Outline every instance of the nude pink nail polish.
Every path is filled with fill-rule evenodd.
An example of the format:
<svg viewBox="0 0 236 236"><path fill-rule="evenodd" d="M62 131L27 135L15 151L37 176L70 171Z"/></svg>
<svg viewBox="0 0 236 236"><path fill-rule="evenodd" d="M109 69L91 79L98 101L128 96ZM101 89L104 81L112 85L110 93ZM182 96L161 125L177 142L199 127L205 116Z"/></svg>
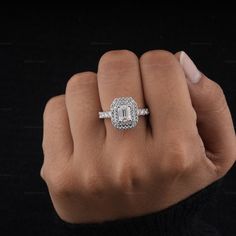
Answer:
<svg viewBox="0 0 236 236"><path fill-rule="evenodd" d="M183 51L181 51L180 56L180 63L182 66L186 76L192 83L198 83L200 79L202 76L200 72L197 68L196 66L188 55Z"/></svg>

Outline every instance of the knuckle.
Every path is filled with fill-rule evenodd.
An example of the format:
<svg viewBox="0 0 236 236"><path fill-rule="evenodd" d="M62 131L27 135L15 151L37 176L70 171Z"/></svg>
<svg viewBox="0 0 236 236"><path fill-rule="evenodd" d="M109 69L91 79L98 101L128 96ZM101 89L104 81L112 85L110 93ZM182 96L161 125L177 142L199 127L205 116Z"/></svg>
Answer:
<svg viewBox="0 0 236 236"><path fill-rule="evenodd" d="M40 170L40 174L41 178L45 181L44 172L44 167L43 164Z"/></svg>
<svg viewBox="0 0 236 236"><path fill-rule="evenodd" d="M135 59L136 61L137 57L132 51L128 50L111 50L113 51L109 51L102 55L101 60L100 58L100 62L104 63L108 62L109 63L110 61L123 59L124 60L131 60Z"/></svg>
<svg viewBox="0 0 236 236"><path fill-rule="evenodd" d="M210 102L215 105L215 108L212 109L215 109L217 111L222 110L220 109L224 109L228 106L227 105L225 97L224 92L220 85L214 82L213 85L212 89L210 90L209 91Z"/></svg>
<svg viewBox="0 0 236 236"><path fill-rule="evenodd" d="M172 173L177 174L182 174L186 172L186 171L190 169L189 166L190 168L190 161L186 158L190 157L185 154L187 153L179 152L174 152L176 153L172 153L172 159L171 157L172 163Z"/></svg>
<svg viewBox="0 0 236 236"><path fill-rule="evenodd" d="M99 73L113 73L113 74L117 73L117 70L120 73L133 69L133 67L138 65L138 59L136 55L131 51L127 50L112 50L114 51L109 51L104 54L100 59L99 64Z"/></svg>
<svg viewBox="0 0 236 236"><path fill-rule="evenodd" d="M106 186L105 182L101 176L100 175L92 174L91 174L90 173L84 176L83 177L83 189L85 193L91 196L99 197L104 195L105 192L107 187Z"/></svg>
<svg viewBox="0 0 236 236"><path fill-rule="evenodd" d="M54 168L49 168L48 166L44 165L43 172L43 178L47 184L49 189L56 195L60 196L67 195L73 192L73 185L71 176L64 170L62 172L61 170L59 171Z"/></svg>
<svg viewBox="0 0 236 236"><path fill-rule="evenodd" d="M223 90L219 84L213 81L212 82L212 88L214 91L216 93L221 96L225 94L224 93Z"/></svg>
<svg viewBox="0 0 236 236"><path fill-rule="evenodd" d="M171 52L163 50L152 50L147 52L146 52L141 56L140 60L141 64L145 66L145 65L150 66L154 65L163 66L168 66L177 61L175 57Z"/></svg>
<svg viewBox="0 0 236 236"><path fill-rule="evenodd" d="M125 163L120 169L118 172L117 182L118 186L118 189L122 190L124 192L132 192L140 188L142 181L141 177L138 173L137 169L134 165Z"/></svg>
<svg viewBox="0 0 236 236"><path fill-rule="evenodd" d="M191 169L192 161L192 159L190 155L189 156L188 145L184 142L179 142L181 141L170 144L167 150L169 150L164 156L163 164L164 171L167 172L172 175L180 175L185 173L189 170Z"/></svg>
<svg viewBox="0 0 236 236"><path fill-rule="evenodd" d="M229 170L235 165L236 157L236 145L231 146L233 147L229 147L227 151L224 151L224 156L218 155L220 154L215 154L208 152L207 153L207 157L214 161L215 171L217 177L220 178L226 175ZM225 158L226 157L228 158Z"/></svg>
<svg viewBox="0 0 236 236"><path fill-rule="evenodd" d="M84 85L87 86L87 85L92 83L92 84L96 83L96 73L88 71L86 72L84 72L78 73L72 76L68 81L66 87L66 93L74 93L80 90L79 89L79 88Z"/></svg>
<svg viewBox="0 0 236 236"><path fill-rule="evenodd" d="M43 138L42 143L42 148L44 155L45 156L48 145L48 142L44 139L46 138Z"/></svg>
<svg viewBox="0 0 236 236"><path fill-rule="evenodd" d="M48 118L59 110L64 108L65 106L65 97L64 95L60 95L58 96L52 97L47 103L44 110L43 116L44 120Z"/></svg>
<svg viewBox="0 0 236 236"><path fill-rule="evenodd" d="M202 98L205 98L207 95L207 99L204 99L200 100L201 103L205 105L200 108L197 109L202 112L220 112L226 109L227 109L227 102L225 97L224 92L220 85L213 81L207 80L207 82L203 84L201 92L203 94Z"/></svg>

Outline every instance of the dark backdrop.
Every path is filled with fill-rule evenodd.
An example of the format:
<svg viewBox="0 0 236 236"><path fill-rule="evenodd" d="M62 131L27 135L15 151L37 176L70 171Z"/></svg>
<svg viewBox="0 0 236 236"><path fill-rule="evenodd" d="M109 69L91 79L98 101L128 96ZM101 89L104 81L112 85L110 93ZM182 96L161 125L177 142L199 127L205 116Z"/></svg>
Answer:
<svg viewBox="0 0 236 236"><path fill-rule="evenodd" d="M150 49L165 49L175 52L179 50L184 50L192 57L199 67L203 71L212 79L216 81L223 87L235 122L236 114L236 55L236 18L229 12L222 11L205 13L198 11L189 13L177 10L173 13L169 8L152 6L149 10L137 5L130 8L116 8L100 11L99 9L79 6L69 7L50 7L45 5L44 8L15 5L11 7L0 7L0 14L0 130L1 134L0 145L0 235L15 235L24 230L25 235L48 235L52 232L54 219L50 199L45 185L39 176L42 159L41 143L42 139L42 115L45 103L52 96L63 93L67 80L75 73L87 70L96 71L98 60L103 53L112 49L131 49L138 55ZM223 188L216 206L206 211L203 217L219 228L223 235L236 235L236 171L234 167L224 179Z"/></svg>

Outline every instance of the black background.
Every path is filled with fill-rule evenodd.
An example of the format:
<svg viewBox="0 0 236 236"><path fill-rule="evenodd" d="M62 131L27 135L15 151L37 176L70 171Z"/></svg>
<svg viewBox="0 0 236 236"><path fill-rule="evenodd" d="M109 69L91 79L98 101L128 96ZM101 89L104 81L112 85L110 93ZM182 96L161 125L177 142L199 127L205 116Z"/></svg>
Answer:
<svg viewBox="0 0 236 236"><path fill-rule="evenodd" d="M200 69L212 79L218 82L224 89L235 123L236 115L236 85L235 81L236 73L236 18L229 12L220 11L203 13L202 11L170 11L169 7L154 6L147 9L140 5L123 8L101 9L79 6L67 7L63 6L51 7L45 5L44 9L37 6L33 7L16 5L11 7L1 7L0 14L0 123L1 140L0 147L0 235L17 235L21 231L28 235L52 235L54 217L46 186L40 178L39 173L43 158L41 147L42 135L42 114L46 102L50 97L63 93L67 81L75 73L88 70L96 71L98 60L104 52L113 49L128 49L133 51L139 56L146 51L152 49L165 49L173 52L184 50L192 57ZM217 206L213 209L206 211L204 217L218 228L223 235L236 235L236 172L234 167L226 176Z"/></svg>

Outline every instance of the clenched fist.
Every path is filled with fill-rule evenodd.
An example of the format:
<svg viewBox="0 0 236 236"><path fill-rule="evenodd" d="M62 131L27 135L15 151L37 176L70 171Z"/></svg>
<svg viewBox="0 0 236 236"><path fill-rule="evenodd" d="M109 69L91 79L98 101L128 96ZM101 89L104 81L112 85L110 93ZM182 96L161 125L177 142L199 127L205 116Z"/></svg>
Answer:
<svg viewBox="0 0 236 236"><path fill-rule="evenodd" d="M59 216L66 222L77 223L99 222L142 215L164 209L184 199L223 176L233 164L236 158L236 149L235 134L230 113L222 90L217 84L199 72L190 59L184 52L174 55L166 51L150 51L144 54L139 60L134 53L126 50L106 52L100 60L97 74L90 72L85 72L74 75L67 84L65 95L54 97L47 103L44 114L44 134L43 139L44 163L41 172L42 177L46 182L55 208ZM112 102L115 97L133 97L140 108L149 107L150 116L140 116L137 126L131 129L121 131L113 127L110 119L99 119L98 111L108 111Z"/></svg>

